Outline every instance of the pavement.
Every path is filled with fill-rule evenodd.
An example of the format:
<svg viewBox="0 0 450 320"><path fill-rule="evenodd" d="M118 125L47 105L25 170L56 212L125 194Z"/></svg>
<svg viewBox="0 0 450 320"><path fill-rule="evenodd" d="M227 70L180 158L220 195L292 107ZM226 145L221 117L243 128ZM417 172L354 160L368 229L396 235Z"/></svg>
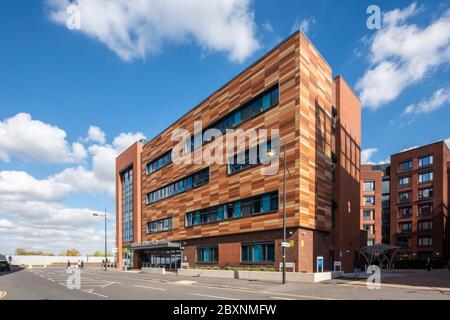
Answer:
<svg viewBox="0 0 450 320"><path fill-rule="evenodd" d="M78 289L77 282L66 281L70 276L63 267L50 267L46 268L16 269L7 273L0 273L0 299L9 300L121 300L278 300L398 300L450 300L450 275L448 270L433 270L430 274L421 270L413 272L409 271L388 273L382 275L382 288L369 290L364 279L354 279L350 277L317 283L288 283L284 285L276 283L244 280L179 276L175 274L158 275L143 273L116 271L112 270L104 271L98 268L89 268L81 270Z"/></svg>

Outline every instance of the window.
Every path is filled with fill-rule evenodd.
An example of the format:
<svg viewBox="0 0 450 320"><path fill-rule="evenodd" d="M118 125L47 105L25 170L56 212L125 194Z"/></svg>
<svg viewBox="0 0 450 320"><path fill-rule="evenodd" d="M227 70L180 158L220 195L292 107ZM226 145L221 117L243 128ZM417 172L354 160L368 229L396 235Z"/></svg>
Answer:
<svg viewBox="0 0 450 320"><path fill-rule="evenodd" d="M373 181L364 181L363 186L363 191L370 192L375 190L375 182Z"/></svg>
<svg viewBox="0 0 450 320"><path fill-rule="evenodd" d="M399 232L402 233L411 232L412 230L412 224L411 222L408 222L404 223L399 223Z"/></svg>
<svg viewBox="0 0 450 320"><path fill-rule="evenodd" d="M402 248L409 248L410 246L410 242L411 238L407 237L398 237L397 240L397 245L401 247Z"/></svg>
<svg viewBox="0 0 450 320"><path fill-rule="evenodd" d="M278 191L270 193L221 205L186 213L185 224L187 227L192 226L222 221L240 217L248 217L260 214L262 214L278 210Z"/></svg>
<svg viewBox="0 0 450 320"><path fill-rule="evenodd" d="M433 155L429 155L427 156L426 156L419 158L419 168L429 166L433 164Z"/></svg>
<svg viewBox="0 0 450 320"><path fill-rule="evenodd" d="M373 196L364 196L364 205L369 205L371 206L375 205L375 197Z"/></svg>
<svg viewBox="0 0 450 320"><path fill-rule="evenodd" d="M403 207L399 208L399 218L410 218L412 215L412 207Z"/></svg>
<svg viewBox="0 0 450 320"><path fill-rule="evenodd" d="M410 177L400 177L399 180L399 184L402 188L402 186L406 186L410 185Z"/></svg>
<svg viewBox="0 0 450 320"><path fill-rule="evenodd" d="M419 237L418 240L418 246L421 247L428 247L433 245L433 242L431 237Z"/></svg>
<svg viewBox="0 0 450 320"><path fill-rule="evenodd" d="M148 175L172 163L172 151L169 151L153 161L147 164L146 170L147 174Z"/></svg>
<svg viewBox="0 0 450 320"><path fill-rule="evenodd" d="M332 134L335 135L336 133L336 123L337 111L335 107L333 105L332 109L331 118L331 122Z"/></svg>
<svg viewBox="0 0 450 320"><path fill-rule="evenodd" d="M216 129L225 134L227 129L233 129L243 123L248 121L269 109L270 109L278 105L279 101L279 89L278 84L251 100L214 123L203 130L202 136L208 129ZM210 141L202 141L201 137L196 137L192 136L190 141L188 140L186 144L186 148L185 152L188 153Z"/></svg>
<svg viewBox="0 0 450 320"><path fill-rule="evenodd" d="M390 180L383 180L382 183L382 192L383 194L387 194L390 193Z"/></svg>
<svg viewBox="0 0 450 320"><path fill-rule="evenodd" d="M418 198L420 199L424 199L429 198L433 196L433 188L426 188L424 189L420 189L418 194Z"/></svg>
<svg viewBox="0 0 450 320"><path fill-rule="evenodd" d="M413 164L412 160L406 160L408 161L404 161L400 163L400 167L401 171L408 171L412 169L413 168Z"/></svg>
<svg viewBox="0 0 450 320"><path fill-rule="evenodd" d="M374 226L373 224L368 224L363 226L364 230L368 232L369 235L373 235L375 233Z"/></svg>
<svg viewBox="0 0 450 320"><path fill-rule="evenodd" d="M218 261L218 248L219 247L216 246L212 247L205 247L197 248L196 251L196 262L201 263L217 263Z"/></svg>
<svg viewBox="0 0 450 320"><path fill-rule="evenodd" d="M121 173L122 191L122 223L123 243L134 242L134 191L133 172L133 168L131 167Z"/></svg>
<svg viewBox="0 0 450 320"><path fill-rule="evenodd" d="M363 210L363 219L366 220L373 220L374 218L374 211L372 210Z"/></svg>
<svg viewBox="0 0 450 320"><path fill-rule="evenodd" d="M374 240L368 240L367 242L367 246L373 246L374 244Z"/></svg>
<svg viewBox="0 0 450 320"><path fill-rule="evenodd" d="M432 220L428 220L426 221L419 221L418 224L418 230L421 231L431 231L433 228L433 224Z"/></svg>
<svg viewBox="0 0 450 320"><path fill-rule="evenodd" d="M271 141L267 141L266 145L260 144L250 149L245 150L244 154L236 154L228 160L228 174L233 174L266 161L268 151L271 150Z"/></svg>
<svg viewBox="0 0 450 320"><path fill-rule="evenodd" d="M157 221L149 222L147 225L147 232L150 233L160 232L170 230L172 229L172 222L173 218L171 217L163 219Z"/></svg>
<svg viewBox="0 0 450 320"><path fill-rule="evenodd" d="M419 183L428 183L433 181L433 172L429 172L425 173L419 174Z"/></svg>
<svg viewBox="0 0 450 320"><path fill-rule="evenodd" d="M202 170L180 180L176 182L154 191L147 194L147 205L163 199L182 193L209 183L209 168L207 168Z"/></svg>
<svg viewBox="0 0 450 320"><path fill-rule="evenodd" d="M261 243L247 244L243 244L241 249L242 253L241 261L244 263L273 263L275 259L274 258L274 242L270 243Z"/></svg>
<svg viewBox="0 0 450 320"><path fill-rule="evenodd" d="M410 200L410 192L401 192L403 193L399 193L399 201L402 202L409 202Z"/></svg>
<svg viewBox="0 0 450 320"><path fill-rule="evenodd" d="M432 214L433 209L433 205L431 204L420 204L422 205L418 205L418 215L420 216Z"/></svg>

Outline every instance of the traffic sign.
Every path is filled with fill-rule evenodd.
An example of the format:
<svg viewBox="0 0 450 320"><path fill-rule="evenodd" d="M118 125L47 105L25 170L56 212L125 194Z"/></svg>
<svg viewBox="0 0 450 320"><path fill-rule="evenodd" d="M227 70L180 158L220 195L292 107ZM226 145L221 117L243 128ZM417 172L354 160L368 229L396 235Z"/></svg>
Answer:
<svg viewBox="0 0 450 320"><path fill-rule="evenodd" d="M289 248L290 247L290 243L288 242L281 242L281 246L284 247Z"/></svg>

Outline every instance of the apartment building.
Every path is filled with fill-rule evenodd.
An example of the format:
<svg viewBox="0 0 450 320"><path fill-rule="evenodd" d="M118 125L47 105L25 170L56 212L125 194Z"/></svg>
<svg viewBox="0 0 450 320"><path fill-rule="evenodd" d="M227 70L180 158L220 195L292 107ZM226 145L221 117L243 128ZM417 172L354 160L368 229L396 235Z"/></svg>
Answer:
<svg viewBox="0 0 450 320"><path fill-rule="evenodd" d="M449 223L448 219L449 187L449 172L450 151L445 142L442 141L399 153L391 156L391 244L400 246L399 259L419 259L449 257Z"/></svg>
<svg viewBox="0 0 450 320"><path fill-rule="evenodd" d="M361 228L367 232L368 239L367 242L367 246L382 243L382 191L383 171L369 164L365 164L361 166Z"/></svg>
<svg viewBox="0 0 450 320"><path fill-rule="evenodd" d="M283 255L283 208L286 213L287 242L286 257L289 270L311 272L316 271L316 262L319 257L323 258L325 270L330 270L338 260L346 271L352 270L353 257L361 246L363 234L360 229L360 168L361 106L359 100L342 77L333 77L331 68L303 33L296 32L151 140L136 143L116 159L117 227L118 260L121 265L124 259L130 259L134 267L145 265L174 269L187 266L191 268L213 266L221 268L263 266L279 270ZM270 137L275 132L279 133L278 144L273 140L260 140L250 136L231 150L217 148L228 141L229 136L206 137L211 127L220 133L240 129L244 132L265 129ZM212 153L228 160L224 163L201 161L181 163L174 158L177 154L183 159L194 159ZM263 170L271 167L274 163L265 161L269 153L276 153L280 169L271 174L262 174ZM173 136L180 128L191 134L181 138L182 150L178 152L179 141L173 141ZM239 145L244 149L242 161L237 163ZM258 155L255 161L250 160L251 150L256 150ZM286 164L286 192L284 193L284 164ZM202 127L199 131L195 121L201 121Z"/></svg>

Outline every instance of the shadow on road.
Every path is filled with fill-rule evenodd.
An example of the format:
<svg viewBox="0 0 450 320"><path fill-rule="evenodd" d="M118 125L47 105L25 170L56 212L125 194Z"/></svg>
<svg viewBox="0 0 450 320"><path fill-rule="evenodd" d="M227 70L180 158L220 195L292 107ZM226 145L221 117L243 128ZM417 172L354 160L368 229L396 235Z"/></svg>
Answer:
<svg viewBox="0 0 450 320"><path fill-rule="evenodd" d="M17 272L21 271L25 269L24 267L12 266L10 271L0 271L0 277L4 276Z"/></svg>

